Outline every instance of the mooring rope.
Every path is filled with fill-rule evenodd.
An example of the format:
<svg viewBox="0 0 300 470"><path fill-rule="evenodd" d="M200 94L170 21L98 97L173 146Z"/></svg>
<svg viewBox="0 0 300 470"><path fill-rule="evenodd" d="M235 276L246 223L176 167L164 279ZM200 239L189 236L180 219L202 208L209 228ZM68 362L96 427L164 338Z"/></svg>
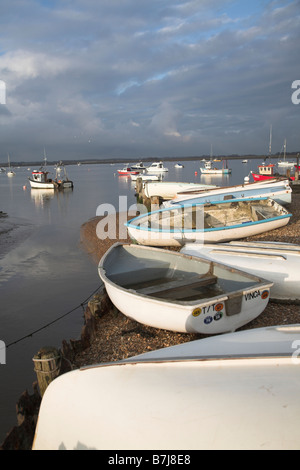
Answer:
<svg viewBox="0 0 300 470"><path fill-rule="evenodd" d="M6 349L30 337L44 329L59 321L63 318L69 315L81 307L84 308L84 306L88 301L103 285L102 283L101 285L96 288L86 299L77 306L48 323L43 326L24 336L6 345Z"/></svg>

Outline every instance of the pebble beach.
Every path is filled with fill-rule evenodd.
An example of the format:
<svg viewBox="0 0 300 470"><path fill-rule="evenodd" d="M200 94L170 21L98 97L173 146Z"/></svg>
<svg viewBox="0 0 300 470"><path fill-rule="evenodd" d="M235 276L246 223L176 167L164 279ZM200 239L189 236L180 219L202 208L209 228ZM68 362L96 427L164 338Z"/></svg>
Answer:
<svg viewBox="0 0 300 470"><path fill-rule="evenodd" d="M74 361L77 367L105 362L116 361L147 352L206 337L200 334L183 334L157 329L140 324L128 318L111 305L103 315L96 319L96 332L89 348L77 354ZM281 303L270 301L267 307L260 316L240 329L241 330L278 325L296 324L300 322L300 305L296 303ZM258 240L291 243L300 245L300 193L292 192L292 203L286 207L293 215L287 226L249 238L244 239L245 241ZM81 225L81 247L92 257L96 273L98 262L110 246L119 241L123 243L130 243L130 239L108 239L102 240L97 237L96 228L102 217L96 217Z"/></svg>

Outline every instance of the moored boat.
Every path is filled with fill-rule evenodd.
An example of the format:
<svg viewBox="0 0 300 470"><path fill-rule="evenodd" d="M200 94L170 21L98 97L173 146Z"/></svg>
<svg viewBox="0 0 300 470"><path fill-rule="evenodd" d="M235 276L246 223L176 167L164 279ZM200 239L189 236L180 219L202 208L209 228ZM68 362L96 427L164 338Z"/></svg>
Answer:
<svg viewBox="0 0 300 470"><path fill-rule="evenodd" d="M57 189L59 190L64 189L73 188L73 181L69 180L64 165L61 170L57 173L54 179L48 177L49 173L46 169L42 167L38 170L33 170L30 178L29 176L28 178L32 189ZM63 169L64 173L64 177L61 177L60 174Z"/></svg>
<svg viewBox="0 0 300 470"><path fill-rule="evenodd" d="M147 172L151 173L152 172L168 172L168 168L164 167L164 165L162 161L158 162L153 162L150 166L146 168Z"/></svg>
<svg viewBox="0 0 300 470"><path fill-rule="evenodd" d="M274 178L279 179L286 179L287 177L283 175L280 175L276 170L276 169L275 165L271 164L269 165L260 165L258 168L259 172L257 173L256 173L252 171L249 173L252 175L254 182L259 182L269 180L273 180ZM296 178L293 176L289 176L289 180L293 180ZM270 168L270 172L268 171Z"/></svg>
<svg viewBox="0 0 300 470"><path fill-rule="evenodd" d="M213 174L214 175L226 175L231 174L231 172L232 170L227 167L227 161L224 163L222 168L219 168L213 167L212 161L211 160L207 160L204 164L204 168L200 166L200 170L202 174L209 175Z"/></svg>
<svg viewBox="0 0 300 470"><path fill-rule="evenodd" d="M144 171L146 168L143 163L144 162L142 162L135 164L131 165L131 169L133 170Z"/></svg>
<svg viewBox="0 0 300 470"><path fill-rule="evenodd" d="M121 176L128 176L134 174L136 175L140 173L139 172L138 170L133 170L131 167L127 166L120 170L117 170L118 174Z"/></svg>
<svg viewBox="0 0 300 470"><path fill-rule="evenodd" d="M181 246L186 243L196 241L206 243L217 243L234 240L266 232L287 225L292 215L283 207L270 198L260 198L258 199L239 199L192 205L176 205L141 215L130 220L125 224L131 239L140 244L154 246Z"/></svg>
<svg viewBox="0 0 300 470"><path fill-rule="evenodd" d="M13 177L17 174L11 169L10 164L10 158L8 154L8 169L6 173L8 177Z"/></svg>
<svg viewBox="0 0 300 470"><path fill-rule="evenodd" d="M278 166L280 167L293 168L295 163L296 162L291 162L287 160L286 159L286 140L285 138L284 145L284 153L283 160L279 160L278 162Z"/></svg>
<svg viewBox="0 0 300 470"><path fill-rule="evenodd" d="M300 293L299 289L300 281L300 274L299 270L300 262L300 245L285 243L260 241L254 242L236 242L222 243L216 245L192 243L186 244L180 251L187 255L204 257L211 260L221 262L225 264L265 278L273 282L270 292L270 298L279 301L300 301Z"/></svg>
<svg viewBox="0 0 300 470"><path fill-rule="evenodd" d="M233 331L257 317L265 308L268 302L269 292L272 283L261 278L202 258L188 256L168 250L135 245L125 245L117 243L111 247L101 259L98 267L99 275L113 304L125 315L139 322L152 327L185 333L192 333L215 334Z"/></svg>

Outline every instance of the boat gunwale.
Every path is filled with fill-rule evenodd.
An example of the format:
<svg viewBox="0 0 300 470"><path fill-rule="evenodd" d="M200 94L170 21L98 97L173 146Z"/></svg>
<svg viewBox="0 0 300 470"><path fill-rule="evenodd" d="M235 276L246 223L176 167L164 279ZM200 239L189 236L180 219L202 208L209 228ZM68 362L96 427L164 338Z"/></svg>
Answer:
<svg viewBox="0 0 300 470"><path fill-rule="evenodd" d="M274 283L254 274L248 273L238 268L234 268L228 265L216 262L203 257L199 257L178 252L173 252L169 250L144 245L126 244L119 242L117 242L108 249L99 262L98 267L98 272L100 277L104 284L107 283L113 287L123 291L128 294L150 300L152 302L161 304L162 302L167 304L183 306L192 306L211 305L217 302L222 302L227 300L232 296L238 293L242 295L245 295L259 289L270 289ZM230 272L240 273L244 277L254 282L253 286L238 289L227 294L221 294L208 298L185 301L173 299L166 299L159 297L155 297L148 294L144 294L132 288L127 288L118 284L107 277L106 271L104 264L109 256L118 246L125 247L132 247L141 251L153 251L167 254L172 256L177 255L184 259L192 260L198 262L203 262L211 266L212 265Z"/></svg>
<svg viewBox="0 0 300 470"><path fill-rule="evenodd" d="M140 215L124 223L125 226L128 227L149 232L166 233L205 233L215 231L219 231L239 228L242 227L246 227L250 225L255 225L293 217L291 212L290 214L284 207L267 197L262 197L260 198L249 198L233 199L200 203L176 204L170 207L161 208L157 210ZM143 227L139 225L136 225L136 221L147 217L151 214L161 213L174 210L200 206L206 206L230 203L235 202L250 202L254 204L256 201L271 200L273 206L280 206L285 213L277 216L257 221L251 221L240 224L226 226L197 229L170 229L166 229L151 227Z"/></svg>
<svg viewBox="0 0 300 470"><path fill-rule="evenodd" d="M174 363L178 364L185 363L211 363L216 362L217 366L221 365L217 362L222 361L224 365L227 365L229 361L243 361L247 360L256 361L268 361L281 360L285 364L287 359L292 360L292 353L288 352L284 353L270 352L263 352L258 354L256 353L242 353L218 355L196 356L198 355L184 356L169 356L158 358L138 358L138 356L131 358L110 362L106 362L83 366L76 370L82 372L93 369L102 368L112 366L124 366L128 365L132 366L156 364L167 364Z"/></svg>
<svg viewBox="0 0 300 470"><path fill-rule="evenodd" d="M177 194L180 195L190 194L194 192L197 194L198 193L202 194L207 191L212 192L214 192L218 190L230 190L236 188L238 192L238 188L244 189L245 188L250 187L250 185L263 186L264 184L268 186L273 184L277 186L283 186L283 182L285 186L289 186L290 190L292 190L289 185L289 180L285 177L281 178L283 179L271 177L273 178L265 181L261 179L262 183L256 181L248 183L243 183L239 185L234 185L223 187L211 188L206 190L196 189L186 190L178 192Z"/></svg>

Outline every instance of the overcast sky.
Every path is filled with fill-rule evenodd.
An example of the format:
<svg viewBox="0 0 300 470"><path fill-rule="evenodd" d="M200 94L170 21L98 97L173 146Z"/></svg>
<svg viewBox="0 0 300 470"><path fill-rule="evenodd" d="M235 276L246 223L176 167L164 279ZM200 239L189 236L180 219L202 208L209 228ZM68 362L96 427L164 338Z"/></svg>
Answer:
<svg viewBox="0 0 300 470"><path fill-rule="evenodd" d="M6 161L8 152L12 161L42 160L45 147L48 159L119 158L176 157L210 154L212 145L213 155L248 154L268 154L269 132L272 124L272 153L280 152L286 137L288 151L300 151L300 106L292 102L292 82L300 79L300 1L280 0L189 0L0 0L0 76L2 88L0 92L0 161ZM6 88L5 103L3 97L4 83Z"/></svg>

